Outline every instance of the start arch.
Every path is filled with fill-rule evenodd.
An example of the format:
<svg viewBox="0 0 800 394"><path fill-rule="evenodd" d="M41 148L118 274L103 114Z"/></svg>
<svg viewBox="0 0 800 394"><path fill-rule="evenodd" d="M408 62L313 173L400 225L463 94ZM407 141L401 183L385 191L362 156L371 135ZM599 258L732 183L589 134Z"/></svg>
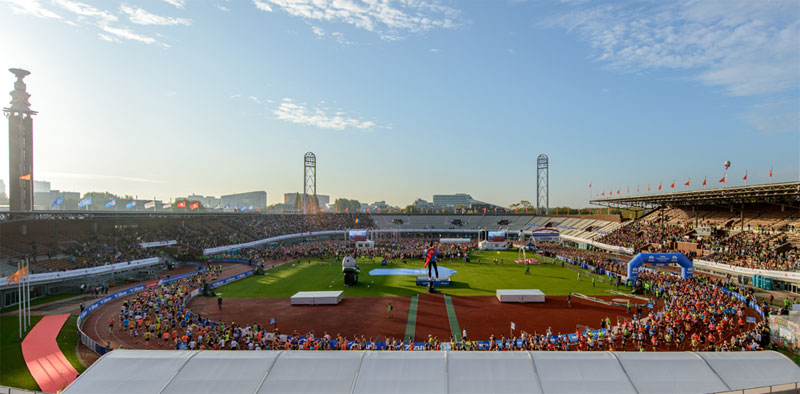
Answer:
<svg viewBox="0 0 800 394"><path fill-rule="evenodd" d="M643 264L649 264L655 266L666 266L673 263L681 266L681 278L686 279L693 277L693 262L680 253L639 253L627 264L627 277L634 283L638 277L639 269Z"/></svg>

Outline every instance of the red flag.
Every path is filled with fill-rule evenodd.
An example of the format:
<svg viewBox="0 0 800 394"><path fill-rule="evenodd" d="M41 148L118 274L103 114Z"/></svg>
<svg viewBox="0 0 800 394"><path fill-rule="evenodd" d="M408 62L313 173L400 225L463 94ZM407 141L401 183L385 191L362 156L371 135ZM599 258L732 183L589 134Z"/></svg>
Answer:
<svg viewBox="0 0 800 394"><path fill-rule="evenodd" d="M176 204L176 207L180 208L184 208L186 207L186 203L185 201L181 201Z"/></svg>
<svg viewBox="0 0 800 394"><path fill-rule="evenodd" d="M660 190L662 189L662 185L660 183L657 189Z"/></svg>
<svg viewBox="0 0 800 394"><path fill-rule="evenodd" d="M648 192L651 191L651 188L649 184L648 187Z"/></svg>
<svg viewBox="0 0 800 394"><path fill-rule="evenodd" d="M672 184L671 183L671 188L674 188L675 186L674 180Z"/></svg>
<svg viewBox="0 0 800 394"><path fill-rule="evenodd" d="M628 188L627 186L626 194L629 194L630 192L629 186Z"/></svg>
<svg viewBox="0 0 800 394"><path fill-rule="evenodd" d="M770 179L771 178L773 173L773 169L772 166L771 166L769 174Z"/></svg>
<svg viewBox="0 0 800 394"><path fill-rule="evenodd" d="M618 189L617 194L620 194L621 189Z"/></svg>
<svg viewBox="0 0 800 394"><path fill-rule="evenodd" d="M605 194L604 190L601 194L601 196L604 196Z"/></svg>
<svg viewBox="0 0 800 394"><path fill-rule="evenodd" d="M743 178L743 180L747 180L747 169L746 172Z"/></svg>
<svg viewBox="0 0 800 394"><path fill-rule="evenodd" d="M589 185L590 189L592 186L591 182Z"/></svg>
<svg viewBox="0 0 800 394"><path fill-rule="evenodd" d="M199 208L199 202L196 202L192 203L189 207L190 210L194 210L198 208Z"/></svg>
<svg viewBox="0 0 800 394"><path fill-rule="evenodd" d="M690 186L690 180L688 180L685 184L686 186Z"/></svg>
<svg viewBox="0 0 800 394"><path fill-rule="evenodd" d="M706 184L706 179L704 176L704 180L702 184L704 187Z"/></svg>
<svg viewBox="0 0 800 394"><path fill-rule="evenodd" d="M724 183L726 182L726 180L727 176L725 176L727 175L723 176L723 178L718 181Z"/></svg>

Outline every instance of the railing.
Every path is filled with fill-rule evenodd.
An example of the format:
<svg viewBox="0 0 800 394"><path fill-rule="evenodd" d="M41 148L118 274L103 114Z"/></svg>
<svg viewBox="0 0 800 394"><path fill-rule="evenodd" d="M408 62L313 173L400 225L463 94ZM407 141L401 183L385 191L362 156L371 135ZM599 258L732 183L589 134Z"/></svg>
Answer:
<svg viewBox="0 0 800 394"><path fill-rule="evenodd" d="M800 382L795 382L793 383L789 383L776 385L755 387L751 388L736 390L727 391L714 393L715 394L750 394L765 393L800 394Z"/></svg>
<svg viewBox="0 0 800 394"><path fill-rule="evenodd" d="M160 259L157 257L143 259L126 262L116 263L107 265L89 268L64 271L35 274L30 274L30 283L33 284L72 279L80 277L94 275L125 271L130 269L139 268L160 263ZM0 278L0 287L9 285L9 278Z"/></svg>

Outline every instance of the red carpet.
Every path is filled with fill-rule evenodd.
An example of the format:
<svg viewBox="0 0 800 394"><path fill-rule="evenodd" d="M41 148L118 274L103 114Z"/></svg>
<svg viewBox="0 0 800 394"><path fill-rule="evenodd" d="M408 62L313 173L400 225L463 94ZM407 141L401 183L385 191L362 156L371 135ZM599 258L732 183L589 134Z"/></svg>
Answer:
<svg viewBox="0 0 800 394"><path fill-rule="evenodd" d="M57 336L70 314L57 315L45 316L35 325L22 342L22 353L30 372L42 391L49 393L55 393L59 390L64 388L77 378L78 373L66 358L59 348L56 341Z"/></svg>

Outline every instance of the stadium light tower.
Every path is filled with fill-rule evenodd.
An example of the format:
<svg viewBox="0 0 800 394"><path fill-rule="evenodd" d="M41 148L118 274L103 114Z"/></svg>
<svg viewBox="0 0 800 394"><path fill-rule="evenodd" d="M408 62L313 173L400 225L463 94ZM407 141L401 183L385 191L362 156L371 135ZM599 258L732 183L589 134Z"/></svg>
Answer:
<svg viewBox="0 0 800 394"><path fill-rule="evenodd" d="M311 152L307 152L304 156L304 175L303 204L303 214L307 213L308 205L310 203L316 205L317 198L316 195L316 158L315 154ZM317 207L314 207L312 213L317 212ZM310 197L312 201L307 201Z"/></svg>
<svg viewBox="0 0 800 394"><path fill-rule="evenodd" d="M32 158L33 154L32 143L32 116L38 113L30 109L30 104L28 100L30 96L26 90L26 85L22 79L31 72L21 69L12 68L8 70L17 77L14 88L10 93L12 97L11 106L3 109L3 113L9 121L9 211L33 211L33 177Z"/></svg>
<svg viewBox="0 0 800 394"><path fill-rule="evenodd" d="M546 216L549 214L549 161L548 156L544 154L540 154L537 159L537 194L536 211L538 216L543 211Z"/></svg>

